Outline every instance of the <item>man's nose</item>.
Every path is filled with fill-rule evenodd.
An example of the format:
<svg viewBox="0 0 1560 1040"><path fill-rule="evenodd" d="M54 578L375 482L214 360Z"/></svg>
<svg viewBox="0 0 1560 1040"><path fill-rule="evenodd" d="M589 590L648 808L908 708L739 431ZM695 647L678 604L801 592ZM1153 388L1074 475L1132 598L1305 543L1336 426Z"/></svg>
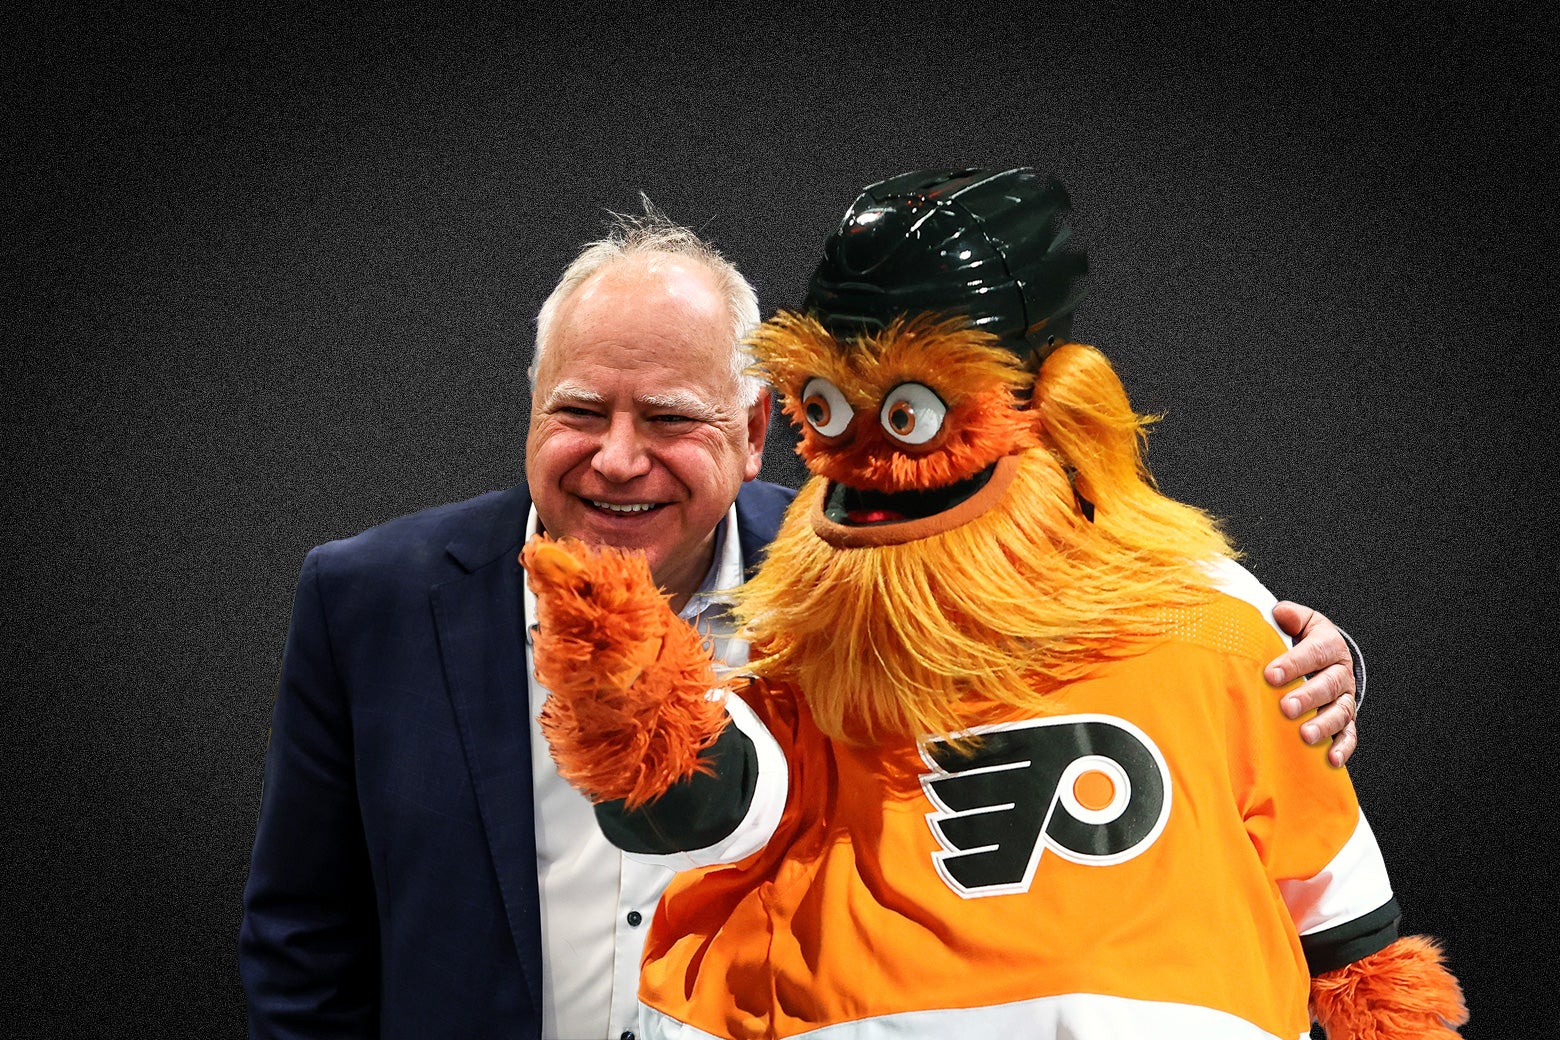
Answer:
<svg viewBox="0 0 1560 1040"><path fill-rule="evenodd" d="M646 474L650 468L650 456L633 416L625 414L614 414L603 436L593 460L593 466L603 477L614 482L625 482Z"/></svg>

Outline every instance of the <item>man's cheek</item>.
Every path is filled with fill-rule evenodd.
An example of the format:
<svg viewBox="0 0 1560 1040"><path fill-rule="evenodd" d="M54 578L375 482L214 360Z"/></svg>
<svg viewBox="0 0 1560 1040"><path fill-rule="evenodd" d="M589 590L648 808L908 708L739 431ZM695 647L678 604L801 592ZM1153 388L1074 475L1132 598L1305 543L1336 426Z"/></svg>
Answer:
<svg viewBox="0 0 1560 1040"><path fill-rule="evenodd" d="M558 473L569 470L590 459L595 450L594 442L589 436L562 426L558 426L547 431L539 440L532 453L537 462L544 471Z"/></svg>

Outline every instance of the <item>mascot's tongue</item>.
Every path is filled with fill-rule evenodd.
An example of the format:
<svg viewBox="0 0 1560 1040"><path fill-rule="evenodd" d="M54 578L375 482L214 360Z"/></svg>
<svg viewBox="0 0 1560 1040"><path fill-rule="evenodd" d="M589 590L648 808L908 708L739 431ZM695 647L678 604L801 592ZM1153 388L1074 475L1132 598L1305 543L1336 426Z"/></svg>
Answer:
<svg viewBox="0 0 1560 1040"><path fill-rule="evenodd" d="M896 511L880 508L850 510L847 514L851 523L856 524L866 524L901 521L905 519L904 515Z"/></svg>

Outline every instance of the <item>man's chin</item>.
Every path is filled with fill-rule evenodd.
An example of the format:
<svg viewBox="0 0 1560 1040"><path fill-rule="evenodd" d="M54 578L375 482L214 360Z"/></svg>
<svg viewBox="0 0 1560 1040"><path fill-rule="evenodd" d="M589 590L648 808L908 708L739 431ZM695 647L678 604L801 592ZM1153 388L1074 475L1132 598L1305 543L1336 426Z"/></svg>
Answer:
<svg viewBox="0 0 1560 1040"><path fill-rule="evenodd" d="M603 517L599 511L592 511L578 527L578 537L587 542L640 553L646 556L653 572L657 572L676 549L668 546L668 540L676 534L674 526L668 523L669 516L658 515L661 510L639 515L635 520L626 521L614 516Z"/></svg>

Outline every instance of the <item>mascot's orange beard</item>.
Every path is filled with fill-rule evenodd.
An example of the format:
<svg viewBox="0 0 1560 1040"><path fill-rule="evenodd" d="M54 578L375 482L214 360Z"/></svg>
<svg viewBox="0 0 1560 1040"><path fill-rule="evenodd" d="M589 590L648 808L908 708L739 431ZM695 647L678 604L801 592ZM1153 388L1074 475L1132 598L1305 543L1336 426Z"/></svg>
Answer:
<svg viewBox="0 0 1560 1040"><path fill-rule="evenodd" d="M1012 483L994 507L958 526L901 544L837 548L820 538L813 525L828 483L817 477L804 486L760 572L739 593L739 612L760 655L751 669L764 679L798 684L820 729L829 736L853 742L945 735L1019 711L1030 714L1055 712L1058 687L1103 658L1126 655L1165 627L1166 610L1208 599L1211 579L1186 556L1126 544L1105 525L1081 517L1071 485L1057 459L1042 446L1020 452Z"/></svg>

